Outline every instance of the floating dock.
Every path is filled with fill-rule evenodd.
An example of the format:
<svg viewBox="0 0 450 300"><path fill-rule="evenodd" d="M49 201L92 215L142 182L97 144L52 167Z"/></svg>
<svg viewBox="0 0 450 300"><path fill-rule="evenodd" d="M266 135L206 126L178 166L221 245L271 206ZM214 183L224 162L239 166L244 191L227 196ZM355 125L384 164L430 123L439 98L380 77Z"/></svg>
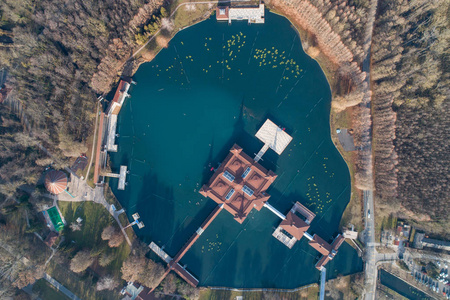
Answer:
<svg viewBox="0 0 450 300"><path fill-rule="evenodd" d="M120 167L120 172L119 176L118 189L120 190L124 190L125 188L126 182L127 166L123 165L121 166Z"/></svg>
<svg viewBox="0 0 450 300"><path fill-rule="evenodd" d="M116 132L117 122L117 115L113 114L112 114L108 116L108 130L106 144L106 150L109 152L117 152L118 147L115 143Z"/></svg>
<svg viewBox="0 0 450 300"><path fill-rule="evenodd" d="M126 185L127 166L123 165L121 166L120 167L120 172L119 174L115 173L102 173L103 176L113 178L118 178L119 180L118 185L118 189L120 190L124 190Z"/></svg>
<svg viewBox="0 0 450 300"><path fill-rule="evenodd" d="M257 132L255 136L265 144L255 157L254 159L257 163L269 148L276 152L280 156L292 140L292 137L288 134L281 128L269 119L267 119L260 129Z"/></svg>

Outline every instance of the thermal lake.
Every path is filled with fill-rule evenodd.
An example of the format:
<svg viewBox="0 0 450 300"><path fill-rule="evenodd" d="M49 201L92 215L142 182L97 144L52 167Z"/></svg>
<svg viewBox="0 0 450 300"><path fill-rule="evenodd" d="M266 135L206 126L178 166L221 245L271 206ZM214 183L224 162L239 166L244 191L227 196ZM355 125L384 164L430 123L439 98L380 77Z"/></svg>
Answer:
<svg viewBox="0 0 450 300"><path fill-rule="evenodd" d="M172 39L168 48L161 51L152 62L141 65L133 79L138 84L133 86L118 119L118 152L111 154L112 171L117 171L121 165L127 165L130 171L125 191L117 191L117 179L111 179L111 188L130 218L137 211L146 227L135 232L147 244L153 241L173 257L217 205L213 200L204 197L197 192L212 176L211 168L217 167L235 142L252 158L263 145L254 135L268 117L294 138L281 156L269 149L259 163L279 176L268 190L271 197L268 202L282 213L286 213L297 200L317 215L308 232L316 233L326 240L337 236L342 214L350 198L351 188L350 175L345 162L331 141L329 120L331 97L330 87L318 63L304 53L299 36L288 20L266 11L266 23L249 25L244 21L229 23L217 22L214 17L182 31ZM293 288L319 281L320 273L315 267L319 253L308 245L308 239L302 238L291 250L271 235L281 221L265 207L260 212L253 210L241 225L227 212L223 210L179 263L200 280L200 286L221 286L241 288ZM362 271L362 262L353 248L344 242L335 258L326 265L328 278Z"/></svg>

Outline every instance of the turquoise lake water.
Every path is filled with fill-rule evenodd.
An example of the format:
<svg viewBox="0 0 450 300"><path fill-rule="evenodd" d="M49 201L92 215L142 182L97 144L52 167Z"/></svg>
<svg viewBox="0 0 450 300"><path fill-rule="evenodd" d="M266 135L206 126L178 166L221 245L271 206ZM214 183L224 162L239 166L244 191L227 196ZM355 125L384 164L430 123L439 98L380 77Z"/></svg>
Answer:
<svg viewBox="0 0 450 300"><path fill-rule="evenodd" d="M348 168L330 138L329 118L331 97L330 88L319 65L303 52L299 37L286 18L267 12L265 24L249 25L245 22L217 23L214 17L178 33L167 48L162 50L152 62L141 65L134 78L137 83L131 90L131 98L127 99L118 119L119 151L111 154L112 169L117 171L122 163L127 165L130 171L126 191L117 191L117 179L110 179L113 191L126 210L129 217L135 212L139 213L146 227L136 232L145 243L154 241L173 257L216 205L215 201L202 197L197 190L213 176L209 170L223 160L234 143L240 145L252 158L263 145L254 135L268 117L294 138L281 156L269 149L260 163L279 175L268 191L272 196L268 202L283 213L287 212L295 201L299 201L317 214L309 232L318 234L326 240L336 236L341 216L350 198L351 187ZM252 211L243 224L236 223L228 212L222 211L180 262L199 279L201 286L220 286L253 288L262 287L292 288L318 281L319 273L314 266L319 254L303 239L290 250L271 235L281 221L264 207L261 211ZM353 248L344 242L336 258L327 265L327 278L362 271L362 262Z"/></svg>

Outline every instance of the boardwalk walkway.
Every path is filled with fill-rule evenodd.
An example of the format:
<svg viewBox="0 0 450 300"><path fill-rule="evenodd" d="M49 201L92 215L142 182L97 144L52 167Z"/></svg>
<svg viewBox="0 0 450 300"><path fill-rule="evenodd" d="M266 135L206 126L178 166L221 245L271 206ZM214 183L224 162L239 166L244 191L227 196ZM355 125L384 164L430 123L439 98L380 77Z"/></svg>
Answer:
<svg viewBox="0 0 450 300"><path fill-rule="evenodd" d="M324 266L321 271L320 289L319 299L322 300L324 300L325 296L325 292L326 274L326 269Z"/></svg>
<svg viewBox="0 0 450 300"><path fill-rule="evenodd" d="M47 281L52 285L59 291L66 295L69 298L75 300L82 300L75 295L69 290L53 278L46 273L44 273L44 279Z"/></svg>

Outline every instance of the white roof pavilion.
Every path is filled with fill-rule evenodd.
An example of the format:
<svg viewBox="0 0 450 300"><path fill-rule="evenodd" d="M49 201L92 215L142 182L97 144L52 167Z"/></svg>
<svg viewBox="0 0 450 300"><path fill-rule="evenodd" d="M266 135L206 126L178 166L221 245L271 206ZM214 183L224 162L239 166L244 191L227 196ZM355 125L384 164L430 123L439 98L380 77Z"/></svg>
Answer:
<svg viewBox="0 0 450 300"><path fill-rule="evenodd" d="M230 8L229 11L229 22L231 22L231 20L245 20L247 19L249 23L264 23L264 4L259 4L259 6L257 7L250 7Z"/></svg>
<svg viewBox="0 0 450 300"><path fill-rule="evenodd" d="M268 118L263 125L258 131L255 136L260 140L266 145L267 145L279 155L282 153L291 141L292 137L270 120Z"/></svg>

